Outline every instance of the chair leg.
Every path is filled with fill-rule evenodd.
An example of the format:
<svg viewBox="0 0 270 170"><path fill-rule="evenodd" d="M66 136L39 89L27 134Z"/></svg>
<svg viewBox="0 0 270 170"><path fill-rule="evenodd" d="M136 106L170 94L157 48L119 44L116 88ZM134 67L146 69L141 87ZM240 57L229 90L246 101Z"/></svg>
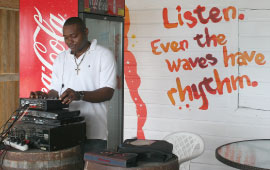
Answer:
<svg viewBox="0 0 270 170"><path fill-rule="evenodd" d="M190 170L190 161L186 161L188 162L185 162L181 164L180 163L180 167L179 170Z"/></svg>

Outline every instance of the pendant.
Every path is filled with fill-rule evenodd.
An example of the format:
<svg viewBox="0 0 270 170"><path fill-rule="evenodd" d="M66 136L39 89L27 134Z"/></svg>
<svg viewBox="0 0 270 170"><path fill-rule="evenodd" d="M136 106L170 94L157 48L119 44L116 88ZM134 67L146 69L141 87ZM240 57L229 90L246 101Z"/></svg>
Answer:
<svg viewBox="0 0 270 170"><path fill-rule="evenodd" d="M74 70L77 71L77 75L78 75L80 70L78 65L77 68Z"/></svg>

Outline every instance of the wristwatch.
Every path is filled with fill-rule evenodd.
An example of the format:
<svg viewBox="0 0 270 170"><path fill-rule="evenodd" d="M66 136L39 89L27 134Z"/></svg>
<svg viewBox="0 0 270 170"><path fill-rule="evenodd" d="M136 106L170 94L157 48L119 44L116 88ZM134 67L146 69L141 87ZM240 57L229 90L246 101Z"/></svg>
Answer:
<svg viewBox="0 0 270 170"><path fill-rule="evenodd" d="M84 91L78 91L79 100L83 100L84 96Z"/></svg>

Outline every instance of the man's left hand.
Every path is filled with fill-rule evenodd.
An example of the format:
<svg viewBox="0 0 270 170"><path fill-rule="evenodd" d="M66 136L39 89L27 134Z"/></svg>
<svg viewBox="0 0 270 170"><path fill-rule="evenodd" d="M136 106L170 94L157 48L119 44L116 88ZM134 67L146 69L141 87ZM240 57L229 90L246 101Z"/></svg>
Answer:
<svg viewBox="0 0 270 170"><path fill-rule="evenodd" d="M65 104L69 104L73 101L75 100L79 100L79 98L78 93L74 90L69 88L65 90L60 97L60 100L62 100L62 103Z"/></svg>

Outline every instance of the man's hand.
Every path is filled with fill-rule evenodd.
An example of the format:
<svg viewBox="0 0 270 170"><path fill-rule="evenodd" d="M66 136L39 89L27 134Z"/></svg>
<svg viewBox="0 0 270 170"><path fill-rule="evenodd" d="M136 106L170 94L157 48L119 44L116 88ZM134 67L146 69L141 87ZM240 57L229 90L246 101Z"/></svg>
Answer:
<svg viewBox="0 0 270 170"><path fill-rule="evenodd" d="M58 93L58 92L52 89L53 90L51 90L47 93L41 91L37 91L33 92L31 90L29 98L34 98L38 99L36 98L43 99L51 98L53 99L57 99L59 98Z"/></svg>
<svg viewBox="0 0 270 170"><path fill-rule="evenodd" d="M75 100L79 100L80 97L77 92L72 89L69 88L65 90L60 97L60 101L61 99L63 104L68 104Z"/></svg>
<svg viewBox="0 0 270 170"><path fill-rule="evenodd" d="M30 92L30 97L28 98L37 98L35 99L39 98L44 99L48 98L48 94L47 93L40 91L31 92L33 91Z"/></svg>

